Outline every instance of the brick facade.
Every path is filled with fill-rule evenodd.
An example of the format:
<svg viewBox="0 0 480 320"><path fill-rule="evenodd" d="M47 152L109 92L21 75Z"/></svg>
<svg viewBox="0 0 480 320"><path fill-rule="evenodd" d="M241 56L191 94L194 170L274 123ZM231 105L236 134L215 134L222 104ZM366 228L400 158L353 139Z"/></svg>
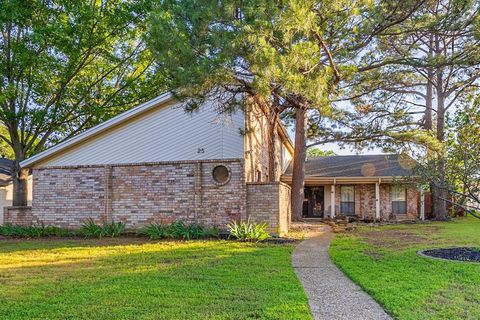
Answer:
<svg viewBox="0 0 480 320"><path fill-rule="evenodd" d="M32 224L32 207L28 206L12 206L8 207L3 207L3 223L8 223L16 225L28 226Z"/></svg>
<svg viewBox="0 0 480 320"><path fill-rule="evenodd" d="M172 162L122 165L46 168L34 169L34 180L32 222L48 224L69 228L77 228L88 218L92 218L98 223L113 221L124 221L128 228L137 228L153 222L162 222L166 223L179 220L223 227L232 220L239 220L246 217L246 186L244 180L244 169L242 160ZM220 186L212 179L212 169L218 164L224 164L230 169L231 177L228 183Z"/></svg>
<svg viewBox="0 0 480 320"><path fill-rule="evenodd" d="M247 219L253 222L262 223L267 223L270 227L270 232L281 234L287 233L291 218L290 193L290 186L287 185L281 182L275 182L273 183L247 183Z"/></svg>
<svg viewBox="0 0 480 320"><path fill-rule="evenodd" d="M406 215L392 215L392 184L387 183L383 183L379 185L380 197L380 214L381 220L414 220L419 218L419 210L418 206L420 194L415 188L407 188L406 201ZM355 216L364 219L375 219L376 205L375 184L355 184ZM340 214L341 185L337 184L335 187L335 208L336 216ZM330 205L326 210L326 215L330 216ZM330 190L330 186L325 186L326 190Z"/></svg>

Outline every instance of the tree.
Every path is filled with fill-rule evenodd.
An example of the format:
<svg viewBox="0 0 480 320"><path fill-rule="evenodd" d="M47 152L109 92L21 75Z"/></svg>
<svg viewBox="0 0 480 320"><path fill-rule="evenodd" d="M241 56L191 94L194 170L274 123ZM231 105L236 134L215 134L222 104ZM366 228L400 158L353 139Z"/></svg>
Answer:
<svg viewBox="0 0 480 320"><path fill-rule="evenodd" d="M310 158L322 157L329 156L334 156L336 155L335 152L334 152L330 150L322 150L318 148L310 148L308 149L307 150L307 156Z"/></svg>
<svg viewBox="0 0 480 320"><path fill-rule="evenodd" d="M144 85L153 79L150 74L151 58L141 38L147 13L150 9L148 0L140 2L119 0L105 1L94 1L68 0L46 1L2 0L0 4L2 9L0 13L0 121L9 134L1 133L0 138L13 149L14 158L13 179L14 190L13 205L27 205L26 184L29 171L18 166L21 161L50 145L67 139L87 128L128 108L140 100L144 100L158 92L158 87Z"/></svg>
<svg viewBox="0 0 480 320"><path fill-rule="evenodd" d="M375 119L377 133L388 132L391 128L401 131L400 137L424 146L427 156L438 172L440 179L431 182L436 218L442 220L447 219L446 200L447 181L441 177L445 177L446 155L442 145L445 141L445 120L449 110L456 107L461 108L465 103L465 99L477 88L480 75L480 59L479 40L476 36L475 26L478 21L479 5L478 1L462 0L430 0L406 20L402 23L378 36L374 47L363 56L357 75L356 85L351 86L350 97L357 106L363 106L370 110L368 120L363 123L364 127L371 126L371 119Z"/></svg>
<svg viewBox="0 0 480 320"><path fill-rule="evenodd" d="M241 96L258 97L275 116L287 109L295 118L295 150L293 162L292 193L292 211L294 219L300 217L303 200L308 114L308 110L316 110L323 115L327 115L331 106L330 101L343 70L347 72L353 63L353 57L371 41L374 35L405 19L420 2L407 1L401 4L396 1L385 1L376 6L369 1L294 1L257 0L247 1L184 1L166 0L161 3L152 18L150 25L149 43L155 54L159 69L166 73L170 88L174 90L179 99L186 101L187 109L196 109L206 98L218 102L219 112L229 111L237 107Z"/></svg>
<svg viewBox="0 0 480 320"><path fill-rule="evenodd" d="M456 205L460 206L468 211L472 212L476 217L480 218L480 115L480 99L477 99L473 104L458 110L447 128L446 161L446 178L448 182L448 191L456 196Z"/></svg>
<svg viewBox="0 0 480 320"><path fill-rule="evenodd" d="M4 157L8 159L13 159L14 157L13 149L11 147L7 142L2 139L0 139L0 156ZM0 127L0 135L7 136L8 136L8 131L5 127L1 126Z"/></svg>

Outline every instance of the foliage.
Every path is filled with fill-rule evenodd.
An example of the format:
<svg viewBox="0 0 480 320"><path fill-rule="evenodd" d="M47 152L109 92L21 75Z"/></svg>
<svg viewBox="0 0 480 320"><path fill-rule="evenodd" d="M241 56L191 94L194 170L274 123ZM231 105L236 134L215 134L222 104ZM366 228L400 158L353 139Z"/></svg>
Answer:
<svg viewBox="0 0 480 320"><path fill-rule="evenodd" d="M376 36L374 44L358 56L357 73L352 73L353 77L343 85L345 96L352 104L349 116L354 121L346 121L340 117L340 122L348 123L337 131L350 131L360 139L352 139L360 148L373 145L389 151L403 150L429 161L428 166L438 172L437 179L429 182L431 188L434 210L437 219L446 219L446 205L448 181L443 178L447 174L445 149L444 148L446 119L452 110L464 108L468 103L469 97L478 90L480 78L480 40L477 33L480 2L467 0L432 0L423 2L417 10L400 24L396 25L387 32Z"/></svg>
<svg viewBox="0 0 480 320"><path fill-rule="evenodd" d="M0 156L9 159L14 159L14 155L12 147L3 139L0 139ZM0 136L8 137L8 130L2 125L0 125Z"/></svg>
<svg viewBox="0 0 480 320"><path fill-rule="evenodd" d="M306 110L315 110L322 119L332 114L331 100L336 94L337 85L342 75L351 73L354 69L356 54L369 44L374 35L404 20L418 5L418 1L396 1L384 0L379 4L371 0L301 1L254 0L240 1L225 0L187 1L166 0L161 2L151 19L149 26L148 43L162 72L166 74L167 84L179 98L185 101L189 110L195 110L207 99L213 101L219 113L227 113L244 105L239 103L245 95L266 109L270 127L275 125L280 113L284 112L296 119L295 149L293 160L296 164L292 173L292 208L294 216L300 214L303 188L306 139L304 134L307 121L304 121ZM274 166L270 148L270 167Z"/></svg>
<svg viewBox="0 0 480 320"><path fill-rule="evenodd" d="M49 319L163 319L167 320L180 319L311 319L307 298L290 262L293 245L243 243L230 241L160 242L147 242L143 239L133 238L109 239L69 239L65 241L37 240L33 241L4 240L0 242L0 268L2 275L0 289L0 319L19 320L40 318Z"/></svg>
<svg viewBox="0 0 480 320"><path fill-rule="evenodd" d="M330 150L322 150L318 148L310 148L307 150L307 154L308 158L323 157L328 156L332 156L336 155L335 152L334 152Z"/></svg>
<svg viewBox="0 0 480 320"><path fill-rule="evenodd" d="M117 237L124 233L125 228L125 224L122 222L116 222L106 223L102 225L98 225L92 218L88 218L82 225L80 229L80 235L87 237L104 238L102 237Z"/></svg>
<svg viewBox="0 0 480 320"><path fill-rule="evenodd" d="M357 233L337 234L332 243L329 252L332 259L337 266L376 300L396 319L478 319L480 315L478 304L480 297L478 286L480 282L480 264L442 261L422 257L417 254L417 250L442 247L478 246L480 242L480 221L472 218L458 218L449 223L438 222L425 224L401 225L370 228L361 228Z"/></svg>
<svg viewBox="0 0 480 320"><path fill-rule="evenodd" d="M266 230L268 226L264 223L259 224L248 221L236 222L238 221L234 221L228 225L229 233L230 231L230 236L238 240L247 241L251 241L256 242L265 240L271 237Z"/></svg>
<svg viewBox="0 0 480 320"><path fill-rule="evenodd" d="M452 120L447 132L447 142L446 151L447 157L446 174L449 184L449 190L454 193L457 199L457 203L467 210L472 210L477 211L477 216L480 217L480 184L480 97L472 105L458 110Z"/></svg>
<svg viewBox="0 0 480 320"><path fill-rule="evenodd" d="M36 238L53 236L60 237L70 236L75 234L68 230L53 226L38 225L24 226L9 224L5 224L7 225L0 226L0 236L12 237L27 238Z"/></svg>
<svg viewBox="0 0 480 320"><path fill-rule="evenodd" d="M181 239L188 240L193 239L212 238L216 238L219 236L219 232L218 228L214 227L205 227L195 223L186 224L182 221L178 220L173 222L169 225L165 224L155 223L144 227L140 232L141 235L145 235L154 240L166 238Z"/></svg>
<svg viewBox="0 0 480 320"><path fill-rule="evenodd" d="M164 224L155 223L145 226L140 232L140 234L148 237L152 240L164 239L169 237L169 229L168 225Z"/></svg>
<svg viewBox="0 0 480 320"><path fill-rule="evenodd" d="M146 15L151 11L151 1L133 1L129 0L95 1L69 0L41 1L8 0L1 2L0 25L2 36L0 40L0 124L8 129L8 134L0 136L13 150L16 162L14 170L19 172L18 162L54 144L64 140L145 100L158 94L162 87L161 81L153 71L151 56L142 38L145 27ZM26 202L21 193L14 192L14 201ZM25 173L18 180L25 183Z"/></svg>

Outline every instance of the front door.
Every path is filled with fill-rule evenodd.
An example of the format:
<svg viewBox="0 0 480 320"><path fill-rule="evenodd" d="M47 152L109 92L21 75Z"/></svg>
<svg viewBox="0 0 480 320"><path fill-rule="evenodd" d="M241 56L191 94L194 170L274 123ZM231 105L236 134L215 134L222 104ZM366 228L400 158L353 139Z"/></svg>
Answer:
<svg viewBox="0 0 480 320"><path fill-rule="evenodd" d="M324 214L324 189L323 185L318 187L305 187L304 191L305 195L303 205L303 217L308 218L323 218Z"/></svg>

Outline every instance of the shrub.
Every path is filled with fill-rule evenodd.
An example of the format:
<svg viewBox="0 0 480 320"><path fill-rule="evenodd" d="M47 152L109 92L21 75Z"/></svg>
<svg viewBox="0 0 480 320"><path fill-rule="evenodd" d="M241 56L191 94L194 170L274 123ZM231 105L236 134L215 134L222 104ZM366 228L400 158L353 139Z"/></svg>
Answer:
<svg viewBox="0 0 480 320"><path fill-rule="evenodd" d="M122 222L113 222L101 225L96 224L92 218L88 218L82 225L80 229L80 234L86 237L96 237L100 238L108 236L109 237L117 237L123 233L125 229L125 224Z"/></svg>
<svg viewBox="0 0 480 320"><path fill-rule="evenodd" d="M92 218L88 218L82 225L80 229L80 232L83 236L88 237L101 237L102 233L101 229L103 228L101 226L96 224L94 220Z"/></svg>
<svg viewBox="0 0 480 320"><path fill-rule="evenodd" d="M51 236L69 236L73 234L70 231L53 226L47 225L49 226L39 225L24 226L9 224L4 225L0 227L0 235L5 236L12 237L31 238L35 238Z"/></svg>
<svg viewBox="0 0 480 320"><path fill-rule="evenodd" d="M201 234L201 238L218 238L220 234L220 232L218 228L214 226L210 227L204 227Z"/></svg>
<svg viewBox="0 0 480 320"><path fill-rule="evenodd" d="M218 228L214 227L204 227L198 224L194 223L186 224L182 221L178 220L173 222L169 225L165 224L159 224L157 223L151 224L143 228L140 232L141 235L145 235L154 240L165 238L182 239L187 240L194 239L209 238L218 237L219 233Z"/></svg>
<svg viewBox="0 0 480 320"><path fill-rule="evenodd" d="M253 223L249 221L244 221L239 223L235 221L228 225L229 232L231 237L233 237L238 240L247 241L252 241L256 242L264 240L270 237L269 233L266 230L268 225L264 223L261 224Z"/></svg>
<svg viewBox="0 0 480 320"><path fill-rule="evenodd" d="M143 235L147 236L152 240L156 240L169 237L168 226L163 224L154 223L149 225L148 225L143 228L140 230L140 234Z"/></svg>
<svg viewBox="0 0 480 320"><path fill-rule="evenodd" d="M117 237L124 233L125 229L125 224L122 222L112 222L108 224L104 224L102 228L101 229L101 237L107 236L110 237Z"/></svg>

